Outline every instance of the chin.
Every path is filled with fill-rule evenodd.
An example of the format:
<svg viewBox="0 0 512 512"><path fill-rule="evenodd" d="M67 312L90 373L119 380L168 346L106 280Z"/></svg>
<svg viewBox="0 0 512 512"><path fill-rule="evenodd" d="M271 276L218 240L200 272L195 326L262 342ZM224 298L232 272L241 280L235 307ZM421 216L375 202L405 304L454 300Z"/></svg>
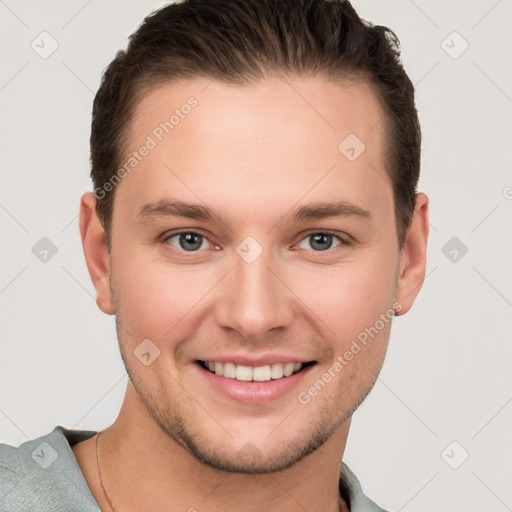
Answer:
<svg viewBox="0 0 512 512"><path fill-rule="evenodd" d="M195 459L203 465L222 472L251 475L276 473L290 468L320 448L334 433L339 426L347 418L342 418L335 421L324 417L317 419L316 423L291 434L289 430L281 434L281 438L276 434L245 435L242 441L239 436L231 435L223 431L225 435L221 438L212 435L212 431L217 429L205 425L200 428L193 422L176 415L161 414L151 414L163 431Z"/></svg>

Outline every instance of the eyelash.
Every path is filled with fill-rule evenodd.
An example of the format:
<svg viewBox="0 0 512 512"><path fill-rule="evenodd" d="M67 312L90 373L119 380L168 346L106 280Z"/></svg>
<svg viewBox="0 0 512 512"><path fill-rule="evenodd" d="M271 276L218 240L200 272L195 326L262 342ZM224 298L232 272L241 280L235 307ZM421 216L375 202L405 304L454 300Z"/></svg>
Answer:
<svg viewBox="0 0 512 512"><path fill-rule="evenodd" d="M299 244L311 236L319 234L332 236L336 238L340 241L340 244L334 247L321 251L310 250L312 253L321 255L324 254L330 254L338 248L349 247L351 243L348 237L344 237L339 233L329 230L315 230L305 233L303 236L294 246ZM191 234L196 235L206 240L211 244L212 243L206 235L198 231L190 230L183 230L164 235L162 242L167 244L169 240L183 234ZM193 255L193 254L201 252L200 250L196 251L185 251L171 246L171 250L175 250L180 253L189 254Z"/></svg>

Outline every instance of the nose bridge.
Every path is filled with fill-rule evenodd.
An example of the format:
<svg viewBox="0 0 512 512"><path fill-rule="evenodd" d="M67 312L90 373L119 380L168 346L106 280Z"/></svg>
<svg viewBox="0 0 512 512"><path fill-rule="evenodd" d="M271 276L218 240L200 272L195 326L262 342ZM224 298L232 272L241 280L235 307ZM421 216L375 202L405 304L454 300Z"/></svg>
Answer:
<svg viewBox="0 0 512 512"><path fill-rule="evenodd" d="M270 250L266 250L249 237L238 246L233 258L233 269L229 274L229 279L224 283L222 292L216 308L217 321L221 327L235 329L246 338L254 339L263 338L270 330L288 326L293 319L292 294L276 275L279 275L278 263Z"/></svg>

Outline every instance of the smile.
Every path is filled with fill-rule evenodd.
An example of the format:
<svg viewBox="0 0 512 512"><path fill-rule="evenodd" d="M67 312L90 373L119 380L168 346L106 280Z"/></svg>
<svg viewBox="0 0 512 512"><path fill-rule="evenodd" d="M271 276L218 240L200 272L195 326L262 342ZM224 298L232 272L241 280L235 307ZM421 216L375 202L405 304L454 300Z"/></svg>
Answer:
<svg viewBox="0 0 512 512"><path fill-rule="evenodd" d="M279 363L255 367L237 364L233 362L228 362L198 361L200 365L204 368L217 375L229 379L233 379L246 382L262 382L283 379L301 371L305 367L314 363L295 363L293 362Z"/></svg>

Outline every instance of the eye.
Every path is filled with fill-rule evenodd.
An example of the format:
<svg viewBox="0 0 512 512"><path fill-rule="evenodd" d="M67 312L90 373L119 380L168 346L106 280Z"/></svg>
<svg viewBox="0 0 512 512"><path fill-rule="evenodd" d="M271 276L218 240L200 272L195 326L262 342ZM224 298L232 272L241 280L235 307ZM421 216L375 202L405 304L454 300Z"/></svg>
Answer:
<svg viewBox="0 0 512 512"><path fill-rule="evenodd" d="M197 251L210 243L206 237L196 232L190 231L185 231L187 232L182 232L171 235L164 239L164 243L168 243L178 250L182 250L186 252L197 252Z"/></svg>
<svg viewBox="0 0 512 512"><path fill-rule="evenodd" d="M315 252L320 252L330 250L333 246L333 239L337 239L338 243L334 247L344 244L345 245L349 244L339 236L329 232L317 232L308 234L298 245L299 248L309 250L309 248L301 246L302 244L310 242L310 247L312 247Z"/></svg>
<svg viewBox="0 0 512 512"><path fill-rule="evenodd" d="M194 231L184 231L172 234L163 239L163 242L170 245L179 251L191 253L192 252L198 252L202 249L206 249L211 243L205 235ZM312 250L315 252L324 252L341 245L349 246L349 242L338 235L327 231L313 232L309 234L300 241L297 247L301 249ZM309 247L305 246L306 243Z"/></svg>

